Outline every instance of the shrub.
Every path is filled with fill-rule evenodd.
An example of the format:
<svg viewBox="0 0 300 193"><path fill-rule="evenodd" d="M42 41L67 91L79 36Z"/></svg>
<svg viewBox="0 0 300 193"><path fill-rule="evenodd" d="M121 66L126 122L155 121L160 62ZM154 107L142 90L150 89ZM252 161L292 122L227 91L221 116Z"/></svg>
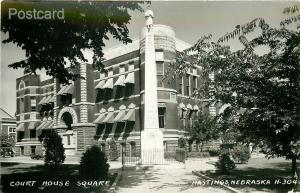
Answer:
<svg viewBox="0 0 300 193"><path fill-rule="evenodd" d="M247 163L250 158L250 152L248 147L243 145L237 145L235 146L234 146L231 153L232 157L236 164L237 163L243 163L241 164Z"/></svg>
<svg viewBox="0 0 300 193"><path fill-rule="evenodd" d="M210 156L214 156L213 157L215 156L219 156L221 152L219 149L212 149L208 151Z"/></svg>
<svg viewBox="0 0 300 193"><path fill-rule="evenodd" d="M84 152L82 157L81 157L79 169L80 176L81 176L86 179L97 180L106 180L108 176L109 164L107 163L107 159L104 154L98 146L94 145L88 149Z"/></svg>
<svg viewBox="0 0 300 193"><path fill-rule="evenodd" d="M119 155L116 142L114 139L111 139L109 142L109 158L111 161L115 161L116 160L119 158Z"/></svg>
<svg viewBox="0 0 300 193"><path fill-rule="evenodd" d="M34 159L39 160L45 158L41 155L31 155L31 159Z"/></svg>
<svg viewBox="0 0 300 193"><path fill-rule="evenodd" d="M178 147L181 148L185 148L186 144L186 140L185 139L181 137L181 138L178 139Z"/></svg>
<svg viewBox="0 0 300 193"><path fill-rule="evenodd" d="M219 158L218 162L216 164L217 169L223 174L229 174L230 170L232 170L236 168L235 164L233 160L231 160L230 155L228 153L224 153L220 155Z"/></svg>
<svg viewBox="0 0 300 193"><path fill-rule="evenodd" d="M56 131L51 131L44 132L38 137L43 141L43 145L45 149L45 154L44 159L45 165L58 165L63 163L66 157L65 154L65 150L62 143L62 139Z"/></svg>

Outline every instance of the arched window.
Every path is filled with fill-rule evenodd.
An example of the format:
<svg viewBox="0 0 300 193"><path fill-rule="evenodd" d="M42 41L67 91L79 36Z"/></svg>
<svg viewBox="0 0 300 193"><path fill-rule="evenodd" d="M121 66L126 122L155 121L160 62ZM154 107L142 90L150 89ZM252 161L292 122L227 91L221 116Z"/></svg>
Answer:
<svg viewBox="0 0 300 193"><path fill-rule="evenodd" d="M26 86L24 81L22 80L21 80L18 87L20 89L18 90L25 88L25 86Z"/></svg>

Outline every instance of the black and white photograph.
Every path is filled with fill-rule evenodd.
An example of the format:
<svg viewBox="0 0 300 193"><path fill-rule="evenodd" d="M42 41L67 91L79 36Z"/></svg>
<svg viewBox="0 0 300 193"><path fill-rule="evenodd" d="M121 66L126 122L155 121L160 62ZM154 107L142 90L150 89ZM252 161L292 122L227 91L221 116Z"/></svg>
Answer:
<svg viewBox="0 0 300 193"><path fill-rule="evenodd" d="M2 0L1 6L0 122L1 147L0 152L0 193L300 193L300 1L166 1L151 1L33 0L29 1L13 0Z"/></svg>

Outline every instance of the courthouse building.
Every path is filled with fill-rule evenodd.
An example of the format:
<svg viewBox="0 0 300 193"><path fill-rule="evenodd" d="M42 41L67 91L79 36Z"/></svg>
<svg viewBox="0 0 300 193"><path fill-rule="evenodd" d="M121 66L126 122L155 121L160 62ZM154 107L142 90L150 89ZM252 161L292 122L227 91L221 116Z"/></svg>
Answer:
<svg viewBox="0 0 300 193"><path fill-rule="evenodd" d="M185 128L192 124L199 112L209 112L215 115L216 111L214 107L207 108L205 100L197 99L194 95L202 80L200 66L193 66L182 77L178 76L174 79L164 76L168 67L174 60L176 51L181 51L188 48L189 44L177 38L172 27L164 25L152 25L151 32L154 43L153 47L146 45L147 28L143 28L140 37L129 44L116 46L105 51L105 59L104 64L107 72L100 72L94 69L91 63L82 63L76 70L84 79L77 80L68 85L60 85L56 79L41 80L39 75L25 75L16 80L17 104L17 149L17 155L42 154L42 145L37 139L43 130L56 130L62 137L66 155L73 155L80 156L90 145L97 144L104 150L108 149L108 140L115 139L120 149L125 147L126 155L139 156L141 152L141 134L145 127L145 107L148 102L145 98L145 87L153 81L156 82L156 89L157 111L158 123L159 130L163 135L163 147L165 152L174 151L179 137L184 136ZM146 80L146 76L150 71L145 70L147 48L155 55L155 68L156 74L152 74L153 80Z"/></svg>

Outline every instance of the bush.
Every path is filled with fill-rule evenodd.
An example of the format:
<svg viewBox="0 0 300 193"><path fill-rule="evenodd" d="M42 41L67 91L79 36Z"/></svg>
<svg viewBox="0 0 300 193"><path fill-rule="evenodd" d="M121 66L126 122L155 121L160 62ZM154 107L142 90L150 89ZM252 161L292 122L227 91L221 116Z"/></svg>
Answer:
<svg viewBox="0 0 300 193"><path fill-rule="evenodd" d="M231 153L232 157L235 162L236 163L240 163L242 164L247 163L250 158L250 152L248 147L243 145L237 145L235 146L234 146Z"/></svg>
<svg viewBox="0 0 300 193"><path fill-rule="evenodd" d="M178 139L178 147L181 148L185 148L186 144L186 140L185 139L181 137L181 138Z"/></svg>
<svg viewBox="0 0 300 193"><path fill-rule="evenodd" d="M43 145L45 149L45 154L44 159L45 165L58 165L63 163L66 157L65 155L65 151L62 143L62 139L56 131L46 131L48 132L44 132L38 137L43 141Z"/></svg>
<svg viewBox="0 0 300 193"><path fill-rule="evenodd" d="M34 159L39 160L45 158L41 155L31 155L31 159Z"/></svg>
<svg viewBox="0 0 300 193"><path fill-rule="evenodd" d="M214 156L212 157L219 156L221 152L221 151L217 149L212 149L208 151L210 156Z"/></svg>
<svg viewBox="0 0 300 193"><path fill-rule="evenodd" d="M111 139L109 142L109 158L111 161L115 161L116 160L119 158L119 155L116 142L114 139Z"/></svg>
<svg viewBox="0 0 300 193"><path fill-rule="evenodd" d="M107 159L104 154L98 146L95 145L86 150L86 151L81 158L79 169L80 176L81 176L86 179L97 180L106 180L108 176L109 163L108 165L107 160Z"/></svg>
<svg viewBox="0 0 300 193"><path fill-rule="evenodd" d="M223 174L229 174L230 170L232 170L236 168L236 166L233 160L231 160L230 155L228 153L224 153L219 156L219 160L216 164L217 169Z"/></svg>

